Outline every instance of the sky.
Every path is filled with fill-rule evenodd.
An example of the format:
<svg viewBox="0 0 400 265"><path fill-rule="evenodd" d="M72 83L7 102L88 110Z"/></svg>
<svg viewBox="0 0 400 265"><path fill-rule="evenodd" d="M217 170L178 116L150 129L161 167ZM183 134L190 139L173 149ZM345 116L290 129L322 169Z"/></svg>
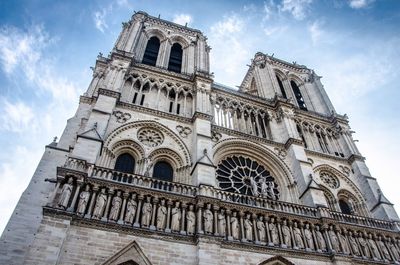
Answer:
<svg viewBox="0 0 400 265"><path fill-rule="evenodd" d="M155 1L151 0L75 1L38 0L14 1L1 0L0 5L0 204L0 232L3 230L21 194L28 184L44 151L44 147L62 133L68 118L72 117L78 105L79 97L87 88L91 80L91 69L99 52L107 55L113 47L124 22L129 20L134 12L141 10L153 15L201 30L208 38L208 43L211 47L211 70L214 74L216 82L235 87L240 84L255 53L259 51L287 61L305 65L322 77L322 82L338 113L349 115L351 128L356 132L353 136L373 176L377 178L383 192L400 214L400 198L398 174L400 139L399 97L400 61L400 0L277 0L255 1Z"/></svg>

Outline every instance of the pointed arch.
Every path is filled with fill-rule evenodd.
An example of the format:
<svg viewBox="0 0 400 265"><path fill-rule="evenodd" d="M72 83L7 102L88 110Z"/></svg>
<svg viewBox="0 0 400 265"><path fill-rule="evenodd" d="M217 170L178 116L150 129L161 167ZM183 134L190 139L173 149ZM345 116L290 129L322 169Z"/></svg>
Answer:
<svg viewBox="0 0 400 265"><path fill-rule="evenodd" d="M160 44L160 40L158 37L154 36L148 39L142 61L143 64L151 65L152 66L156 66L157 59L159 54Z"/></svg>
<svg viewBox="0 0 400 265"><path fill-rule="evenodd" d="M136 241L133 241L113 255L102 264L103 265L123 265L127 264L131 265L153 265L150 261L146 256Z"/></svg>
<svg viewBox="0 0 400 265"><path fill-rule="evenodd" d="M294 263L286 259L281 256L277 256L270 258L260 263L259 265L295 265Z"/></svg>

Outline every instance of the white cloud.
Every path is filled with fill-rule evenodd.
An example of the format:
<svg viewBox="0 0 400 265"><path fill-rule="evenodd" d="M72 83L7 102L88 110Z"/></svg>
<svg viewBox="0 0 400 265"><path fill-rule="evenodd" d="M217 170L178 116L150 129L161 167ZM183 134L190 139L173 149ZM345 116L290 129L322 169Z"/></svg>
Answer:
<svg viewBox="0 0 400 265"><path fill-rule="evenodd" d="M314 45L315 45L320 41L322 34L323 36L323 31L321 27L322 26L320 21L316 21L312 23L308 28L309 34L310 32L311 39Z"/></svg>
<svg viewBox="0 0 400 265"><path fill-rule="evenodd" d="M354 9L358 9L365 8L371 5L375 0L349 0L349 6Z"/></svg>
<svg viewBox="0 0 400 265"><path fill-rule="evenodd" d="M232 15L230 16L226 16L220 21L211 27L211 34L229 35L233 33L237 33L241 31L243 28L244 23L243 19L242 19L236 15Z"/></svg>
<svg viewBox="0 0 400 265"><path fill-rule="evenodd" d="M97 29L102 32L104 33L105 29L109 28L108 27L107 22L106 24L105 18L108 12L109 11L105 8L99 11L95 11L93 15L94 22Z"/></svg>
<svg viewBox="0 0 400 265"><path fill-rule="evenodd" d="M296 20L301 20L305 18L309 10L311 4L313 0L283 0L281 6L281 10L285 12L290 12Z"/></svg>
<svg viewBox="0 0 400 265"><path fill-rule="evenodd" d="M187 14L178 14L174 16L173 21L173 22L177 24L184 25L187 23L188 25L192 23L193 19L191 15Z"/></svg>
<svg viewBox="0 0 400 265"><path fill-rule="evenodd" d="M7 99L3 99L1 111L4 114L1 116L0 131L5 130L13 132L21 132L32 127L33 126L32 122L35 116L33 111L31 107L27 106L25 103L20 101L15 103L10 103Z"/></svg>

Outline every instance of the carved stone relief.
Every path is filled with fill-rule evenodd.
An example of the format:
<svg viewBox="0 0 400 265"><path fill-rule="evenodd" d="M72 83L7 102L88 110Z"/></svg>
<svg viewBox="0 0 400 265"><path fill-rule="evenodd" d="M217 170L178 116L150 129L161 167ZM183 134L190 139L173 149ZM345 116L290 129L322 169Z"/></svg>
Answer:
<svg viewBox="0 0 400 265"><path fill-rule="evenodd" d="M125 123L126 122L131 118L131 114L127 113L124 113L120 111L114 111L113 115L117 118L117 122L121 123Z"/></svg>
<svg viewBox="0 0 400 265"><path fill-rule="evenodd" d="M186 138L190 133L191 135L192 130L188 127L184 127L180 125L176 126L176 128L178 132L181 137Z"/></svg>
<svg viewBox="0 0 400 265"><path fill-rule="evenodd" d="M155 129L149 128L143 128L139 130L137 134L138 140L144 145L150 147L154 147L158 146L162 144L164 140L164 138L163 134L159 131Z"/></svg>
<svg viewBox="0 0 400 265"><path fill-rule="evenodd" d="M335 189L339 188L340 184L339 179L336 177L326 172L321 172L320 174L320 178L323 183L324 183L329 187L333 189Z"/></svg>

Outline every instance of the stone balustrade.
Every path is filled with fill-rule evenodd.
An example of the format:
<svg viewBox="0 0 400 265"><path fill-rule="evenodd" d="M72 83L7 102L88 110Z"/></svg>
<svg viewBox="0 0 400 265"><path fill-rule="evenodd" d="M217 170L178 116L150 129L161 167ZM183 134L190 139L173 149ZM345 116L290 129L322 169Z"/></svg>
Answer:
<svg viewBox="0 0 400 265"><path fill-rule="evenodd" d="M67 214L77 219L90 220L127 229L135 229L166 233L182 236L210 236L226 242L241 244L246 247L254 245L269 248L281 248L293 251L315 252L319 255L342 255L357 259L374 260L378 262L400 262L400 235L389 222L356 216L352 217L334 212L321 214L319 209L282 202L224 192L208 186L197 187L153 179L142 176L117 172L105 168L94 167L89 170L91 176L83 178L77 175L70 174L58 175L56 189L45 210ZM369 226L376 225L375 229Z"/></svg>

